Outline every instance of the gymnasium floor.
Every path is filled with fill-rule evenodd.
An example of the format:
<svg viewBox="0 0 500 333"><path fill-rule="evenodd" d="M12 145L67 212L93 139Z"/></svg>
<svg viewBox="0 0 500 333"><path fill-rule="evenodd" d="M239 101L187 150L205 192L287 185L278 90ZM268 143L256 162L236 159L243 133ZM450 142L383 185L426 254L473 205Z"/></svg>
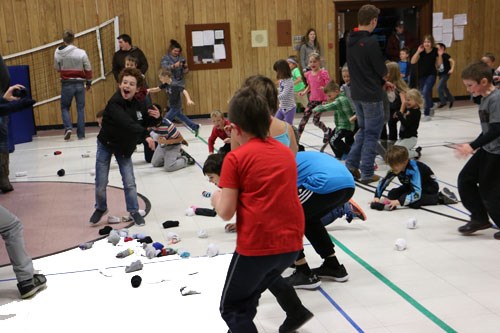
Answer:
<svg viewBox="0 0 500 333"><path fill-rule="evenodd" d="M104 240L97 242L91 250L75 249L34 261L35 267L48 277L48 288L30 300L19 301L11 266L0 268L0 332L60 332L69 330L73 332L226 332L227 328L218 313L218 303L227 268L237 235L224 232L224 222L217 217L185 216L185 209L192 205L209 207L209 200L200 193L216 189L204 177L200 168L207 155L206 141L212 128L205 118L198 138L179 126L190 143L186 150L197 160L197 165L172 173L166 173L145 163L141 152L133 156L138 191L150 200L152 206L143 228L131 227L130 233L141 232L166 245L168 232L177 232L182 240L171 247L188 250L192 258L184 259L174 256L151 259L144 258L139 244L121 242L115 247ZM459 236L457 229L468 216L461 204L450 206L435 206L425 210L399 209L393 212L381 212L369 210L372 186L357 187L354 198L367 211L367 222L356 220L349 224L343 219L335 221L328 229L336 246L338 258L347 268L350 278L346 283L324 281L317 291L298 290L298 294L305 304L316 316L299 331L303 333L358 332L386 333L393 332L498 332L500 325L500 268L498 261L500 243L493 239L494 228L469 237ZM28 180L51 181L94 182L89 172L94 166L96 133L88 134L86 140L63 142L62 130L54 136L39 135L30 143L17 145L15 153L11 155L11 180L15 182ZM469 141L477 136L480 130L476 107L462 101L451 110L437 110L433 121L420 123L419 145L423 147L423 161L432 167L442 187L446 186L456 193L456 178L465 161L456 159L449 144ZM255 322L260 332L276 332L285 315L267 291L262 297ZM308 150L320 149L322 133L309 122L302 141ZM317 267L322 261L304 239L306 252L311 266ZM125 266L136 260L142 260L144 269L134 273L125 273ZM63 151L59 164L48 163L44 156L56 150ZM110 185L121 186L119 173L114 163L110 177ZM396 251L393 244L398 237L406 239L408 246L405 251ZM220 255L212 258L205 257L210 242L219 248ZM161 223L166 220L180 220L180 228L163 229ZM115 255L128 247L135 249L134 255L118 260ZM129 280L135 273L142 277L141 287L133 289ZM406 229L406 222L410 217L418 220L417 229ZM182 296L180 290L183 286L201 294ZM388 168L378 159L378 175L383 175ZM327 113L322 120L333 127L333 116ZM88 210L79 213L90 217L94 202L88 202ZM67 175L60 179L55 172L63 166ZM15 171L28 171L28 177L16 178ZM199 230L205 230L209 238L197 238ZM91 150L91 157L83 160L81 154Z"/></svg>

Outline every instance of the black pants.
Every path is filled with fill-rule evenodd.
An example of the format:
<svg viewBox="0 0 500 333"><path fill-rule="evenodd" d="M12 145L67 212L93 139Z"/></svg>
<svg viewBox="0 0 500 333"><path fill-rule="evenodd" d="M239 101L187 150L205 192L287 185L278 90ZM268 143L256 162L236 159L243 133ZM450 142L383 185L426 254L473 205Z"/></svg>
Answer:
<svg viewBox="0 0 500 333"><path fill-rule="evenodd" d="M386 125L385 124L382 130L380 139L383 140L397 141L397 125L398 119L394 117L394 113L395 114L397 110L390 110L389 120L388 121ZM388 131L387 133L387 129L388 127Z"/></svg>
<svg viewBox="0 0 500 333"><path fill-rule="evenodd" d="M489 221L488 214L496 224L500 226L500 179L499 175L500 165L500 155L490 153L480 148L469 160L462 169L458 177L458 189L463 206L470 211L472 221L484 222Z"/></svg>
<svg viewBox="0 0 500 333"><path fill-rule="evenodd" d="M148 144L147 141L145 141L143 142L144 150L144 158L147 163L151 163L152 158L154 154L154 151L150 149ZM158 142L155 142L155 147L159 146L158 145Z"/></svg>
<svg viewBox="0 0 500 333"><path fill-rule="evenodd" d="M338 129L336 128L333 134L330 139L329 143L332 150L337 158L341 159L343 156L348 154L354 141L354 135L353 131L348 130L344 129Z"/></svg>
<svg viewBox="0 0 500 333"><path fill-rule="evenodd" d="M258 302L262 293L269 288L279 301L283 298L288 299L294 299L290 302L298 311L302 304L295 291L281 276L282 272L293 263L298 254L297 252L292 252L283 254L264 256L244 256L235 252L229 266L221 298L220 307L220 312L222 317L228 326L231 333L257 333L257 329L253 321L257 311ZM287 313L294 314L290 304L284 308Z"/></svg>
<svg viewBox="0 0 500 333"><path fill-rule="evenodd" d="M300 186L299 190L299 194L304 212L305 218L305 235L315 250L323 259L335 253L334 246L325 227L320 219L333 209L342 205L350 199L354 193L354 188L348 188L326 194L318 194L310 191ZM305 257L303 250L302 250L297 260L301 259Z"/></svg>
<svg viewBox="0 0 500 333"><path fill-rule="evenodd" d="M418 200L408 205L411 208L419 209L421 206L436 205L439 203L439 191L427 192L423 190L421 195L421 199ZM413 190L409 186L403 185L396 188L391 189L388 193L387 198L391 200L395 200L404 201L405 197Z"/></svg>

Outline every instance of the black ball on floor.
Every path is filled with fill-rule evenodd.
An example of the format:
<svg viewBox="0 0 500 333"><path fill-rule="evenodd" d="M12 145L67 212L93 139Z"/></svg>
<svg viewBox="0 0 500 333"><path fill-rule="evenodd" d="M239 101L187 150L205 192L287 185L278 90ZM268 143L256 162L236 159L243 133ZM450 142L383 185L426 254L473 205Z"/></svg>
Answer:
<svg viewBox="0 0 500 333"><path fill-rule="evenodd" d="M63 169L61 169L57 171L57 175L61 177L63 177L65 174L65 170Z"/></svg>
<svg viewBox="0 0 500 333"><path fill-rule="evenodd" d="M136 275L134 275L131 279L131 284L133 288L138 288L140 285L142 281L142 278L140 276Z"/></svg>

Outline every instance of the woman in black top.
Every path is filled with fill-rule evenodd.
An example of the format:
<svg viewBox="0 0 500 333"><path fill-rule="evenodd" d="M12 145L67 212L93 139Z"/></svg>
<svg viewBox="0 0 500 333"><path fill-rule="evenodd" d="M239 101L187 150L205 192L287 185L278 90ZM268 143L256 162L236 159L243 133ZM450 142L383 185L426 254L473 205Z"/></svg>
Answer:
<svg viewBox="0 0 500 333"><path fill-rule="evenodd" d="M438 50L434 45L435 43L432 35L426 35L422 44L418 48L416 52L411 59L411 64L418 64L418 76L419 88L424 98L425 102L424 117L423 121L427 121L431 120L431 108L433 104L432 99L432 90L436 80L437 69L442 63L442 57L438 54Z"/></svg>

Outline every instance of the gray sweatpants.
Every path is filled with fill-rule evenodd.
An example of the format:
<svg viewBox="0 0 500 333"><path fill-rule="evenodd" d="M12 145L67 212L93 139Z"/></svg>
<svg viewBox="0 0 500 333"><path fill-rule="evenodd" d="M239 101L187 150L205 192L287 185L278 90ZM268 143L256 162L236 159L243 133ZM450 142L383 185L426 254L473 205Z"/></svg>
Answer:
<svg viewBox="0 0 500 333"><path fill-rule="evenodd" d="M158 145L154 152L151 163L154 167L164 167L164 171L171 172L187 167L187 161L185 157L181 156L181 147L180 143L175 145L166 145L164 146Z"/></svg>
<svg viewBox="0 0 500 333"><path fill-rule="evenodd" d="M414 149L417 143L417 137L409 137L411 138L404 139L400 139L396 141L394 145L397 146L402 146L407 148L409 153L409 157L410 159L414 158L418 156L418 154Z"/></svg>
<svg viewBox="0 0 500 333"><path fill-rule="evenodd" d="M19 219L14 215L2 206L0 204L0 233L5 243L7 252L18 282L28 280L33 278L34 270L32 260L27 254L24 246L23 227Z"/></svg>

